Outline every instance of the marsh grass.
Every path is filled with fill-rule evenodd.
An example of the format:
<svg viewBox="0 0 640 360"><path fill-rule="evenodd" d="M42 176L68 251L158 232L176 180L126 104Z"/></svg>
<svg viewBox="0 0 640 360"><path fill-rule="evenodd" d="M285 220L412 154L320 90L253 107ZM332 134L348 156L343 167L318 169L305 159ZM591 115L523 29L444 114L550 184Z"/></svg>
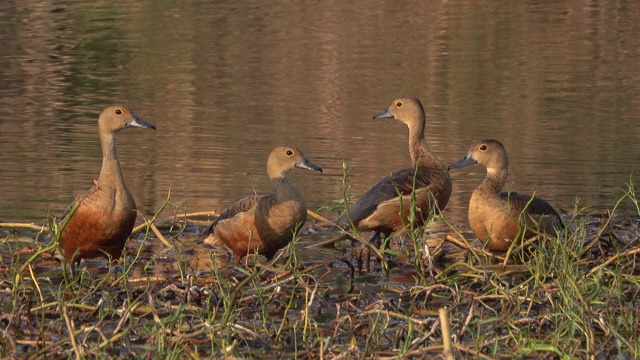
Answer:
<svg viewBox="0 0 640 360"><path fill-rule="evenodd" d="M56 242L46 242L40 231L29 227L0 232L0 352L4 358L243 358L452 358L640 358L640 267L637 260L640 247L640 210L629 219L615 213L622 202L639 203L632 182L611 210L603 213L585 213L576 202L573 210L564 215L566 230L531 243L526 251L515 251L504 265L504 259L471 247L462 252L442 238L449 234L461 239L462 246L478 244L453 227L442 233L431 230L438 226L448 227L446 212L429 219L427 227L413 228L408 224L403 238L385 239L379 251L382 258L369 273L358 273L352 265L352 247L341 247L339 251L316 250L315 256L301 256L299 242L310 240L301 236L270 262L250 258L240 264L213 252L207 252L209 267L191 265L198 228L187 224L191 218L174 216L167 226L155 214L127 245L127 254L113 267L105 261L90 261L81 266L73 279L67 277L51 254ZM169 258L174 271L158 274L162 262L159 256ZM169 244L159 241L151 225L155 226ZM147 250L151 245L165 249L157 253ZM336 278L351 285L339 288ZM438 246L445 256L435 256Z"/></svg>

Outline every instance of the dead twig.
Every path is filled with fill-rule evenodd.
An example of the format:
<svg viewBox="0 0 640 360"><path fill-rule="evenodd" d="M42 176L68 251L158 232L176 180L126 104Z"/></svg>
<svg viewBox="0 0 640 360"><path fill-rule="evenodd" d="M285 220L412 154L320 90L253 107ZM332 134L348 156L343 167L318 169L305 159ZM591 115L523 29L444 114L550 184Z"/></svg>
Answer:
<svg viewBox="0 0 640 360"><path fill-rule="evenodd" d="M505 258L501 256L496 255L486 250L468 245L464 242L460 240L449 234L445 235L445 240L454 244L455 245L464 249L467 249L475 252L479 252L489 257L504 261Z"/></svg>
<svg viewBox="0 0 640 360"><path fill-rule="evenodd" d="M352 240L353 242L353 238L349 235L347 234L343 234L336 237L310 245L306 247L308 249L322 247L327 247L336 243L343 240Z"/></svg>
<svg viewBox="0 0 640 360"><path fill-rule="evenodd" d="M41 232L50 231L50 229L45 225L36 225L32 223L0 223L0 227L4 228L25 229L29 229Z"/></svg>
<svg viewBox="0 0 640 360"><path fill-rule="evenodd" d="M640 253L640 247L636 247L617 254L611 257L601 264L591 269L588 273L584 275L582 279L592 275L599 270L604 267L622 257L627 256L634 255L638 253Z"/></svg>
<svg viewBox="0 0 640 360"><path fill-rule="evenodd" d="M451 333L449 321L449 313L447 307L440 307L439 310L439 315L441 326L442 331L443 349L443 353L444 357L448 360L454 360L451 337Z"/></svg>

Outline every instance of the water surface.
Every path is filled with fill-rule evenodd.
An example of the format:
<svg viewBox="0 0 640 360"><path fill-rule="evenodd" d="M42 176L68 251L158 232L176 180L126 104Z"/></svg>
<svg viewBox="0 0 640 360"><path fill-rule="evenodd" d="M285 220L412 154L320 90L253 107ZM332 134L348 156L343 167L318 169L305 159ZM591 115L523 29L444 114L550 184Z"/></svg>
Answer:
<svg viewBox="0 0 640 360"><path fill-rule="evenodd" d="M118 152L127 183L143 215L151 216L171 192L172 204L165 213L221 210L245 193L271 191L265 172L265 158L276 144L293 144L303 149L310 160L326 169L324 174L294 171L290 175L314 210L341 196L342 160L351 165L352 192L356 197L387 173L409 166L406 126L394 120L371 120L371 115L385 109L396 96L417 96L428 110L427 138L433 151L447 164L463 156L472 141L489 136L503 141L510 155L510 190L537 193L559 208L571 209L577 197L583 207L611 208L629 181L638 182L640 91L640 6L637 2L567 1L539 4L535 2L421 1L321 2L137 1L81 1L1 2L0 7L0 159L0 220L44 222L48 211L59 215L76 194L86 191L100 171L101 157L96 124L98 114L108 103L123 102L133 108L140 117L157 125L157 132L127 129L118 136ZM455 189L445 214L455 222L465 223L467 198L484 176L484 170L478 166L453 171ZM622 212L633 215L634 205L623 202Z"/></svg>

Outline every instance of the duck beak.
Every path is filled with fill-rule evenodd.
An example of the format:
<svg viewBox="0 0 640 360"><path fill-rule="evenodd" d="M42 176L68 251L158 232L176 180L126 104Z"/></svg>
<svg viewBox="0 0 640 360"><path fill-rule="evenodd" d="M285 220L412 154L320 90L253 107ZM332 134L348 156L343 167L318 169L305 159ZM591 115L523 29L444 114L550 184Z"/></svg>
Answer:
<svg viewBox="0 0 640 360"><path fill-rule="evenodd" d="M395 116L391 113L389 108L387 108L384 112L378 113L373 115L373 119L388 118L395 118Z"/></svg>
<svg viewBox="0 0 640 360"><path fill-rule="evenodd" d="M127 124L127 126L132 127L150 128L151 129L156 130L156 126L152 124L145 121L141 119L136 115L132 113L130 121Z"/></svg>
<svg viewBox="0 0 640 360"><path fill-rule="evenodd" d="M299 168L304 169L315 171L323 172L322 168L310 162L306 157L302 156L299 162L295 164L295 167Z"/></svg>
<svg viewBox="0 0 640 360"><path fill-rule="evenodd" d="M477 161L472 157L472 153L468 152L463 158L453 163L448 166L448 170L456 168L459 168L471 165L477 164Z"/></svg>

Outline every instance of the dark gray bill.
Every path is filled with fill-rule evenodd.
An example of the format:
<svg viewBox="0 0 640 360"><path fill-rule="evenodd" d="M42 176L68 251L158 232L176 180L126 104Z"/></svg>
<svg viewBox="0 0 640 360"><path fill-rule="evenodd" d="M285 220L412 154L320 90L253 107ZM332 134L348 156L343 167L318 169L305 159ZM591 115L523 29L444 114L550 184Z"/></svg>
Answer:
<svg viewBox="0 0 640 360"><path fill-rule="evenodd" d="M459 168L471 165L477 164L476 160L472 158L471 153L472 152L469 152L461 159L453 163L448 166L448 170L456 168Z"/></svg>
<svg viewBox="0 0 640 360"><path fill-rule="evenodd" d="M152 124L145 121L141 119L136 115L132 113L131 115L131 119L127 124L127 126L135 127L148 128L156 130L156 126Z"/></svg>
<svg viewBox="0 0 640 360"><path fill-rule="evenodd" d="M383 112L373 115L373 119L388 118L394 118L394 116L390 111L388 107L387 110Z"/></svg>
<svg viewBox="0 0 640 360"><path fill-rule="evenodd" d="M306 157L302 156L300 160L295 166L299 168L315 171L323 172L322 168L310 162Z"/></svg>

